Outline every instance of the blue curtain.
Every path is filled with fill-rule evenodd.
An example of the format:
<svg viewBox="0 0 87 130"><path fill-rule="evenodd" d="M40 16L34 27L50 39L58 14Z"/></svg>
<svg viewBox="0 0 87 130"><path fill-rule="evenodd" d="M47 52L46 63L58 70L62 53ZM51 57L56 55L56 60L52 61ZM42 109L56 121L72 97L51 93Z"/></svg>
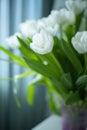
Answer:
<svg viewBox="0 0 87 130"><path fill-rule="evenodd" d="M28 77L27 79L20 80L20 81L18 84L18 97L20 101L21 105L21 109L20 107L19 109L16 103L15 98L13 91L14 85L12 81L0 80L0 130L29 130L46 117L48 112L47 109L45 97L45 90L43 86L37 86L36 88L34 105L32 106L28 105L26 99L27 89L27 85L29 81ZM5 39L16 32L17 30L18 32L18 25L28 19L37 19L43 16L44 16L48 15L51 9L52 5L52 0L49 1L49 2L42 0L0 0L0 45L2 45L9 49L7 45L5 43ZM9 60L9 56L8 58L3 52L0 52L0 78L2 78L13 77L13 76L23 72L25 70L17 65L13 65L9 63L2 60L2 58ZM14 53L18 54L20 52L14 51ZM45 9L45 14L44 12Z"/></svg>

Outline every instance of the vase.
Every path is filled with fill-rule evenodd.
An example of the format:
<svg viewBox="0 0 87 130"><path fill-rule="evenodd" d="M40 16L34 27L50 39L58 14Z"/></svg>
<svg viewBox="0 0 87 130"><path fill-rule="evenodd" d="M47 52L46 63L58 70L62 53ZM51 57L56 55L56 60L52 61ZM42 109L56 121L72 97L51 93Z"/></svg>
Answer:
<svg viewBox="0 0 87 130"><path fill-rule="evenodd" d="M87 107L79 106L65 105L63 103L62 107L61 111L62 109L62 130L86 130L87 124Z"/></svg>

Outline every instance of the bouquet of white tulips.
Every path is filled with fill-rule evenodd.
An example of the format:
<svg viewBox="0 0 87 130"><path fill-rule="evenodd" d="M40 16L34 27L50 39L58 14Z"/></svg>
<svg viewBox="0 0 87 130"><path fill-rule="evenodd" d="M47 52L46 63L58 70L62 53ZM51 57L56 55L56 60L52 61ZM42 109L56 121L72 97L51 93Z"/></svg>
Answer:
<svg viewBox="0 0 87 130"><path fill-rule="evenodd" d="M85 0L66 0L65 5L66 3L66 8L65 8L58 10L53 10L48 17L45 17L38 20L29 20L19 25L19 32L16 33L12 36L5 40L9 46L14 49L18 49L21 53L21 56L16 55L12 53L12 52L1 46L0 45L0 50L4 51L7 54L14 60L22 66L27 68L27 72L16 77L15 80L22 78L26 76L30 76L32 75L33 77L30 83L29 82L29 87L32 91L35 84L37 83L41 83L47 86L48 94L49 104L53 110L57 113L58 113L58 109L60 105L59 102L62 101L68 104L79 106L80 105L87 105L87 30L87 1ZM30 98L29 101L31 101ZM30 89L29 90L30 93Z"/></svg>

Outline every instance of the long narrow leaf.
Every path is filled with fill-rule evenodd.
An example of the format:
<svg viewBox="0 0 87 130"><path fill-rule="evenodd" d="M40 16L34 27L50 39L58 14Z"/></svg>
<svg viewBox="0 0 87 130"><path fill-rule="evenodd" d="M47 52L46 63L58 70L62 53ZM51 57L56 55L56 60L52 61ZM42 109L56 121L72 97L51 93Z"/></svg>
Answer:
<svg viewBox="0 0 87 130"><path fill-rule="evenodd" d="M17 62L11 60L3 59L5 58L0 58L0 61L7 62L13 64L17 64Z"/></svg>
<svg viewBox="0 0 87 130"><path fill-rule="evenodd" d="M34 84L32 84L28 86L27 95L27 100L30 105L32 105L34 101L35 88Z"/></svg>
<svg viewBox="0 0 87 130"><path fill-rule="evenodd" d="M48 91L49 92L48 95L48 100L49 106L55 113L56 114L60 115L60 110L58 109L60 109L58 105L58 101L56 102L55 100L53 90L52 92Z"/></svg>
<svg viewBox="0 0 87 130"><path fill-rule="evenodd" d="M65 93L67 92L66 87L65 89L64 85L62 85L58 78L55 77L55 75L52 75L52 72L47 70L46 67L42 67L44 66L40 64L34 60L33 60L29 58L27 59L28 58L24 58L26 62L29 66L30 67L32 68L39 73L45 76L51 80L54 84L55 85L55 89L61 93L62 96L63 94L63 98L66 94Z"/></svg>
<svg viewBox="0 0 87 130"><path fill-rule="evenodd" d="M24 41L18 37L17 38L20 44L20 48L19 48L22 53L21 54L27 57L32 57L33 59L37 59L36 55L34 53Z"/></svg>
<svg viewBox="0 0 87 130"><path fill-rule="evenodd" d="M73 85L72 81L71 76L69 73L65 73L61 78L61 82L65 85L66 88L67 86L67 89L71 89Z"/></svg>
<svg viewBox="0 0 87 130"><path fill-rule="evenodd" d="M33 78L31 80L28 86L27 95L27 99L28 103L32 105L34 101L34 97L35 89L35 84L39 82L41 79L42 81L43 76L39 74L37 75Z"/></svg>
<svg viewBox="0 0 87 130"><path fill-rule="evenodd" d="M57 77L58 77L59 80L60 78L63 73L63 71L60 65L59 66L59 62L58 65L56 64L54 58L50 55L52 54L47 54L45 55L38 55L39 58L41 62L37 61L38 63L45 67L46 70L47 68L47 71L51 72L51 73ZM52 70L52 68L53 68L53 69ZM55 68L55 69L54 70L54 68Z"/></svg>
<svg viewBox="0 0 87 130"><path fill-rule="evenodd" d="M85 84L83 85L87 84L87 75L82 75L84 76L80 76L76 81L76 85L79 86Z"/></svg>
<svg viewBox="0 0 87 130"><path fill-rule="evenodd" d="M32 59L24 57L25 61L29 66L30 67L36 71L37 72L45 76L50 77L51 75L47 72L46 67L43 66L43 64L40 64L36 61Z"/></svg>
<svg viewBox="0 0 87 130"><path fill-rule="evenodd" d="M0 47L1 52L2 51L9 56L19 64L22 66L27 67L27 64L25 63L23 59L18 56L15 55L11 52L5 48L1 46Z"/></svg>
<svg viewBox="0 0 87 130"><path fill-rule="evenodd" d="M16 80L23 78L27 76L29 76L34 72L30 70L21 74L19 74L15 76L14 77L15 81Z"/></svg>
<svg viewBox="0 0 87 130"><path fill-rule="evenodd" d="M4 78L0 78L0 80L9 80L7 81L11 80L16 81L25 77L30 76L35 76L35 72L31 71L26 71L28 72L25 72L21 74L16 75L12 78L10 77Z"/></svg>
<svg viewBox="0 0 87 130"><path fill-rule="evenodd" d="M80 73L82 70L82 66L80 62L80 61L76 55L74 51L68 43L66 43L63 39L62 42L61 42L63 50L65 54L72 64L78 73Z"/></svg>

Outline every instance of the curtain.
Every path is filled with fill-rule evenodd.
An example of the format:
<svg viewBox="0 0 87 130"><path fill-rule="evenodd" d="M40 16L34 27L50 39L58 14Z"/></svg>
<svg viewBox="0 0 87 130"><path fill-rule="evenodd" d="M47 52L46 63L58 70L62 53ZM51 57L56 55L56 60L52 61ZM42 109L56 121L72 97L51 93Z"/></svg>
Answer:
<svg viewBox="0 0 87 130"><path fill-rule="evenodd" d="M57 9L57 10L65 7L65 1L67 0L54 0L53 9Z"/></svg>
<svg viewBox="0 0 87 130"><path fill-rule="evenodd" d="M46 91L44 87L45 86L36 86L35 98L34 105L30 106L27 102L26 98L27 94L27 86L29 82L29 79L27 78L25 79L23 79L18 82L17 91L17 95L19 99L21 105L20 109L17 105L15 98L14 89L14 85L13 81L4 80L0 80L0 130L29 130L33 127L38 123L42 121L47 115L48 114L45 96ZM18 25L28 19L37 19L42 17L43 16L47 16L52 8L53 0L48 1L44 0L0 0L0 45L2 45L9 49L7 45L5 43L5 39L16 32L17 30L18 32ZM8 60L9 60L9 57L7 56L2 52L0 52L0 79L3 78L11 77L11 78L18 74L23 72L25 70L17 65L14 65L4 60L2 60L2 58ZM14 52L14 53L19 54L19 52L15 51Z"/></svg>

